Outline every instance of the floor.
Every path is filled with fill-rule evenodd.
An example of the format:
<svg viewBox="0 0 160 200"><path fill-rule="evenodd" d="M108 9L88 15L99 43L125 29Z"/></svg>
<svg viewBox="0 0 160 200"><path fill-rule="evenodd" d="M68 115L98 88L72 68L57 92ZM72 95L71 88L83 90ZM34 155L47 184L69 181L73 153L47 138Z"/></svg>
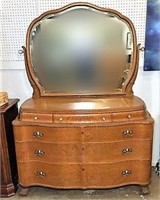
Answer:
<svg viewBox="0 0 160 200"><path fill-rule="evenodd" d="M132 186L122 187L117 189L99 190L56 190L47 188L39 187L32 187L29 192L28 196L24 197L20 196L18 192L15 196L10 198L12 200L50 200L48 199L57 200L116 200L160 200L160 178L156 175L154 171L152 173L152 181L149 187L151 192L150 195L146 195L144 196L139 194L139 187L137 186ZM1 199L6 200L6 197Z"/></svg>

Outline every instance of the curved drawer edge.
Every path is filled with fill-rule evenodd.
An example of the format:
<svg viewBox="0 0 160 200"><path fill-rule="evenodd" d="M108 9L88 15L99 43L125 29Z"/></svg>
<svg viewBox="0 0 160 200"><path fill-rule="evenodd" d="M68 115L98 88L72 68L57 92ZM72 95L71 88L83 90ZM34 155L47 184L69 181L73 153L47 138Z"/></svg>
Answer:
<svg viewBox="0 0 160 200"><path fill-rule="evenodd" d="M85 189L83 190L88 189L109 189L114 188L112 189L116 188L129 185L135 185L144 186L150 184L151 180L151 178L149 181L145 182L126 182L122 184L113 185L101 186L102 187L96 186L74 186L76 185L70 186L60 186L56 185L58 186L53 186L50 184L41 184L37 182L29 184L28 186L28 184L24 184L20 182L18 183L22 186L25 187L38 186L42 186L51 188L56 189Z"/></svg>

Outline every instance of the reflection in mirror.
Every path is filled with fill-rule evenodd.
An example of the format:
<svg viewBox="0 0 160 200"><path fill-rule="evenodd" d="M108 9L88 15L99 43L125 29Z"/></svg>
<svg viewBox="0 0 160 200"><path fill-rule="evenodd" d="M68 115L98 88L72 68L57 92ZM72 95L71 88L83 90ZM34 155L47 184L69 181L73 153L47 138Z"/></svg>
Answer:
<svg viewBox="0 0 160 200"><path fill-rule="evenodd" d="M58 14L48 16L43 19L33 27L30 38L30 51L33 70L39 82L43 88L44 92L82 93L114 93L121 90L126 79L132 62L133 46L132 32L130 31L129 26L115 15L109 13L105 13L86 7L77 7L64 11Z"/></svg>

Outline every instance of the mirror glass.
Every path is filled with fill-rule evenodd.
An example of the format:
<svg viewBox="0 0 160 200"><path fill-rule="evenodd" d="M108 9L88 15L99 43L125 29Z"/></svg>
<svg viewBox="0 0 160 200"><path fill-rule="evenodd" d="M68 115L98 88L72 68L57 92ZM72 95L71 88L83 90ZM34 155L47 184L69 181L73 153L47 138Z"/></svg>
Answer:
<svg viewBox="0 0 160 200"><path fill-rule="evenodd" d="M119 18L115 14L98 11L92 8L85 7L79 6L81 7L74 7L59 13L47 16L37 23L32 29L30 37L30 52L33 71L43 89L44 92L59 93L75 93L81 94L94 93L92 94L101 93L115 93L121 91L126 79L132 63L133 47L133 40L132 33L127 23Z"/></svg>

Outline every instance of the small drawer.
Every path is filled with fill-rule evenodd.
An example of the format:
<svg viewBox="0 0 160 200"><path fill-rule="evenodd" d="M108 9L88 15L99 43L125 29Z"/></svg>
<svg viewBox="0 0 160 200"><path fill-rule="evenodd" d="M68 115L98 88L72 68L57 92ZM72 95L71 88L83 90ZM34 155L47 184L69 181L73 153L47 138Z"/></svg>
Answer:
<svg viewBox="0 0 160 200"><path fill-rule="evenodd" d="M20 117L22 121L35 122L41 122L48 123L52 123L52 114L48 114L36 113L21 113Z"/></svg>
<svg viewBox="0 0 160 200"><path fill-rule="evenodd" d="M57 123L100 123L111 122L111 114L84 114L86 115L82 114L77 115L79 114L75 115L54 115L54 122Z"/></svg>
<svg viewBox="0 0 160 200"><path fill-rule="evenodd" d="M127 121L138 120L142 120L146 118L146 112L143 110L139 111L129 112L113 113L112 116L112 120L113 122L122 121Z"/></svg>

